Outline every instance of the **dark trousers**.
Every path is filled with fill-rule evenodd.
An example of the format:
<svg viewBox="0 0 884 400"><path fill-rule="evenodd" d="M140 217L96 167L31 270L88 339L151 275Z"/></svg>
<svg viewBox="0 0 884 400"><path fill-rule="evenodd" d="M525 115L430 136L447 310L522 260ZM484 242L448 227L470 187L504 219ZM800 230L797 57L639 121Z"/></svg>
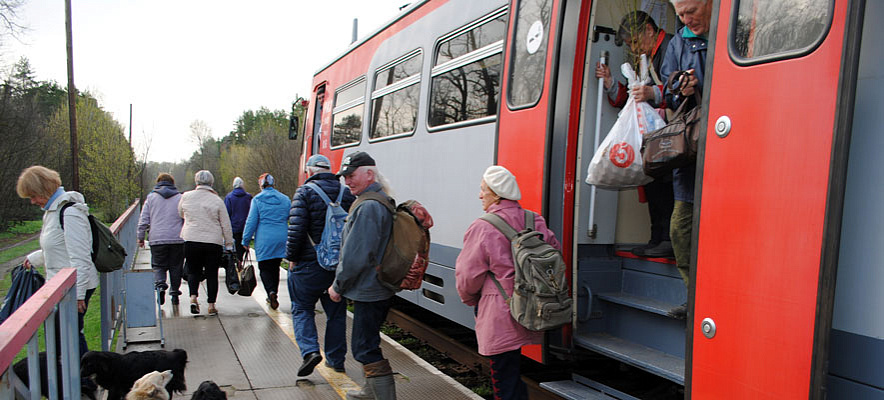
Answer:
<svg viewBox="0 0 884 400"><path fill-rule="evenodd" d="M170 282L169 291L171 295L177 295L181 293L179 290L182 279L182 272L185 255L184 244L164 244L151 246L151 264L155 279L155 283L166 283L167 272Z"/></svg>
<svg viewBox="0 0 884 400"><path fill-rule="evenodd" d="M493 391L495 400L527 400L527 385L521 380L520 373L520 369L521 353L519 349L507 352L489 356Z"/></svg>
<svg viewBox="0 0 884 400"><path fill-rule="evenodd" d="M353 322L351 340L352 341L351 348L354 359L364 365L374 363L384 359L380 346L380 329L385 319L390 306L390 299L373 302L364 302L354 301Z"/></svg>
<svg viewBox="0 0 884 400"><path fill-rule="evenodd" d="M682 277L686 287L689 286L690 276L690 264L692 232L693 203L676 200L674 210L671 217L671 232L672 244L678 270Z"/></svg>
<svg viewBox="0 0 884 400"><path fill-rule="evenodd" d="M233 234L235 249L236 254L238 261L243 262L243 257L245 253L245 249L241 242L243 237L243 232L234 232Z"/></svg>
<svg viewBox="0 0 884 400"><path fill-rule="evenodd" d="M268 295L272 292L277 294L278 292L281 258L275 258L273 259L263 260L258 262L258 266L260 275L265 291Z"/></svg>
<svg viewBox="0 0 884 400"><path fill-rule="evenodd" d="M650 243L655 244L665 241L670 241L670 220L672 215L674 204L674 194L671 177L655 180L644 186L644 192L647 200L649 213L651 224L651 239Z"/></svg>
<svg viewBox="0 0 884 400"><path fill-rule="evenodd" d="M222 246L216 244L197 242L185 242L185 266L190 296L198 295L200 281L206 279L208 303L215 303L216 301L219 284L218 279L218 270L222 262Z"/></svg>
<svg viewBox="0 0 884 400"><path fill-rule="evenodd" d="M319 351L318 335L315 320L315 311L317 300L321 303L327 320L325 329L324 344L326 359L334 367L343 367L346 353L346 302L332 302L327 292L328 287L334 282L336 272L326 270L315 263L311 263L304 265L298 265L295 270L288 273L288 289L292 304L293 325L296 340L301 352L302 357L310 353Z"/></svg>

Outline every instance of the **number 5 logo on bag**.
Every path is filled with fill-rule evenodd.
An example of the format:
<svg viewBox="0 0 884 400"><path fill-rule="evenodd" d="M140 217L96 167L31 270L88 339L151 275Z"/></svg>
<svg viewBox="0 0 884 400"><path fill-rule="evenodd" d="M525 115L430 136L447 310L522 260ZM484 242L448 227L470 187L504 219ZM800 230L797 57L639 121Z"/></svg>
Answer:
<svg viewBox="0 0 884 400"><path fill-rule="evenodd" d="M609 155L610 160L616 167L626 168L630 166L635 159L635 153L632 147L626 142L621 142L623 143L614 144L611 148Z"/></svg>

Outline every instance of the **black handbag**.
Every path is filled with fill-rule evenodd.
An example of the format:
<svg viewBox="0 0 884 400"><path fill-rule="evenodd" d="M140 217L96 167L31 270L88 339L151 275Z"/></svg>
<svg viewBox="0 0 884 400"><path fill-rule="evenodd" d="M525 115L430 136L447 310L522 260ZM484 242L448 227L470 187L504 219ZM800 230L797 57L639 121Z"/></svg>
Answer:
<svg viewBox="0 0 884 400"><path fill-rule="evenodd" d="M239 268L238 263L239 263L235 252L229 251L225 251L222 256L222 264L225 270L225 283L229 294L236 294L241 288L238 272Z"/></svg>
<svg viewBox="0 0 884 400"><path fill-rule="evenodd" d="M246 253L246 262L243 263L243 266L239 274L240 287L237 293L242 296L250 296L256 287L257 285L257 281L253 265L247 262L249 257L248 253Z"/></svg>
<svg viewBox="0 0 884 400"><path fill-rule="evenodd" d="M0 324L10 316L45 283L45 278L33 267L29 269L25 269L21 264L11 270L12 282L4 301L0 309Z"/></svg>
<svg viewBox="0 0 884 400"><path fill-rule="evenodd" d="M644 136L641 150L644 174L655 178L660 178L671 173L673 169L688 166L695 163L698 149L698 143L702 130L699 122L702 116L701 97L695 89L693 107L688 108L687 104L691 102L689 97L684 100L670 119L667 125ZM679 71L671 74L666 84L666 90L674 91L673 85L684 75L685 71Z"/></svg>

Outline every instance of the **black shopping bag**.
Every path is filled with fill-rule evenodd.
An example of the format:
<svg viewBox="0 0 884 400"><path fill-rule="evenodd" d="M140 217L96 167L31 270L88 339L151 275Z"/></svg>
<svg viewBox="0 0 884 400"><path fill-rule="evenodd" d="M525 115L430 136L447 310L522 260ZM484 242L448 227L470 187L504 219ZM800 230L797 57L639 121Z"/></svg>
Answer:
<svg viewBox="0 0 884 400"><path fill-rule="evenodd" d="M12 283L0 309L0 324L4 321L11 315L46 282L44 278L35 268L26 269L20 264L11 270L12 278Z"/></svg>
<svg viewBox="0 0 884 400"><path fill-rule="evenodd" d="M243 267L239 275L240 287L238 294L242 296L251 296L252 293L257 285L257 281L253 265L251 265L248 261L249 256L246 252L246 262L243 263Z"/></svg>
<svg viewBox="0 0 884 400"><path fill-rule="evenodd" d="M240 281L238 275L238 261L234 252L229 251L225 251L222 257L222 264L225 270L225 282L229 294L236 294L241 288Z"/></svg>

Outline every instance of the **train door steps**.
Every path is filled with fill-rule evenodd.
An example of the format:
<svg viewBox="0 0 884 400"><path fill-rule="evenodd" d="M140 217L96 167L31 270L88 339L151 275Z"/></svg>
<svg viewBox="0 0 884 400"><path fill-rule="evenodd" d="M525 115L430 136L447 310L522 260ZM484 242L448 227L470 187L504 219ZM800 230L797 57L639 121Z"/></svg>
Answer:
<svg viewBox="0 0 884 400"><path fill-rule="evenodd" d="M569 400L587 399L596 400L640 400L640 399L601 383L576 374L572 374L572 380L545 382L540 384L541 387L554 393L559 396Z"/></svg>
<svg viewBox="0 0 884 400"><path fill-rule="evenodd" d="M671 355L655 349L612 336L606 333L591 333L587 334L575 335L574 340L587 349L603 354L670 380L681 385L684 385L684 359Z"/></svg>
<svg viewBox="0 0 884 400"><path fill-rule="evenodd" d="M672 317L671 311L679 306L678 305L669 303L654 299L620 292L598 293L597 298L601 300L626 306L652 313Z"/></svg>

